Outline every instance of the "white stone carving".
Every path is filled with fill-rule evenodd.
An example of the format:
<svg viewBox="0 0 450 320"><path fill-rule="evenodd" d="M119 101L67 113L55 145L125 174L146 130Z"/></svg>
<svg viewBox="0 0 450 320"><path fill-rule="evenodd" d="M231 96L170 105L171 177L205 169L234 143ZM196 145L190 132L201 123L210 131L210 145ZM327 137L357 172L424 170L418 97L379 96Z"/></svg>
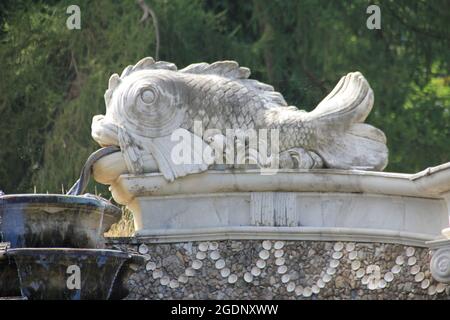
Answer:
<svg viewBox="0 0 450 320"><path fill-rule="evenodd" d="M437 250L433 255L431 260L430 267L433 278L438 281L444 283L450 283L450 247L444 247Z"/></svg>
<svg viewBox="0 0 450 320"><path fill-rule="evenodd" d="M298 226L298 221L296 211L296 197L294 193L272 192L253 192L251 195L250 211L251 217L251 224L258 226Z"/></svg>
<svg viewBox="0 0 450 320"><path fill-rule="evenodd" d="M106 114L93 117L92 136L101 146L114 145L121 147L121 158L117 155L111 156L112 161L99 162L93 173L102 181L112 181L125 171L135 174L158 171L169 181L190 174L205 171L215 161L201 156L211 143L217 143L228 128L236 134L248 129L275 129L279 131L280 159L278 165L284 168L315 168L323 166L330 168L381 170L386 166L388 154L385 135L379 130L363 123L373 107L373 92L365 78L358 72L350 73L342 78L333 90L313 111L309 113L287 105L282 95L271 86L248 78L251 70L240 66L234 61L221 61L210 64L197 63L180 70L172 63L161 61L156 62L148 56L132 66L128 66L120 75L112 74L105 94ZM176 130L181 130L194 142L189 147L193 154L200 155L200 162L184 164L176 163L171 157L171 152L177 144L170 136ZM204 132L210 128L218 131L214 134L201 137L194 129L194 121L201 121ZM250 148L249 155L251 159L254 149ZM268 140L267 145L274 143Z"/></svg>

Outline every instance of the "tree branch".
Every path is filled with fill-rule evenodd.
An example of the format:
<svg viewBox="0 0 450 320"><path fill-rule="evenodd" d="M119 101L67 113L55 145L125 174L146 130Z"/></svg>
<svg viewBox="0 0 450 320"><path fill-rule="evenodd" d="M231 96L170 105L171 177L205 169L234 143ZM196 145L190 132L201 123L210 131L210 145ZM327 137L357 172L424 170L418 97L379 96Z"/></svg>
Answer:
<svg viewBox="0 0 450 320"><path fill-rule="evenodd" d="M157 17L153 9L147 5L145 1L143 0L136 0L137 4L140 6L143 11L143 15L140 20L140 23L144 23L151 15L151 19L152 19L155 32L156 43L155 54L154 58L156 61L159 60L160 40L159 26Z"/></svg>
<svg viewBox="0 0 450 320"><path fill-rule="evenodd" d="M325 86L324 81L322 81L315 76L306 66L303 62L301 65L303 70L311 82L322 91L322 93L326 94L328 92L328 88Z"/></svg>

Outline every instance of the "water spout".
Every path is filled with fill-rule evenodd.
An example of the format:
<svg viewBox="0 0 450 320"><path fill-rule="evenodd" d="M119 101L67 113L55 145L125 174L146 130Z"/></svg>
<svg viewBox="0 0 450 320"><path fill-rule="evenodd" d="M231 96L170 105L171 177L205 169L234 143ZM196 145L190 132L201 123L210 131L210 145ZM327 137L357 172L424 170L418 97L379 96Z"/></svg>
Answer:
<svg viewBox="0 0 450 320"><path fill-rule="evenodd" d="M89 181L92 171L93 164L101 158L110 154L120 151L120 148L116 146L109 146L100 149L92 153L88 158L83 167L81 172L80 177L70 189L67 193L67 195L81 195L84 191Z"/></svg>

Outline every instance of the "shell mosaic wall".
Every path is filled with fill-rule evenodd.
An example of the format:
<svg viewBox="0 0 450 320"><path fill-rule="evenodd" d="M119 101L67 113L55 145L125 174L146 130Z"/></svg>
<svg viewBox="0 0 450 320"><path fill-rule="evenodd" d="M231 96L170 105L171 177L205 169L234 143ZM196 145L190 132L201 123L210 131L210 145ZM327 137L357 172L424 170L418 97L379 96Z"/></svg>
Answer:
<svg viewBox="0 0 450 320"><path fill-rule="evenodd" d="M146 264L138 269L129 277L126 285L129 291L127 299L450 299L450 286L432 279L429 265L433 252L428 249L394 244L341 242L249 240L237 241L225 241L193 242L170 244L151 244L127 245L126 247L137 251L146 257Z"/></svg>

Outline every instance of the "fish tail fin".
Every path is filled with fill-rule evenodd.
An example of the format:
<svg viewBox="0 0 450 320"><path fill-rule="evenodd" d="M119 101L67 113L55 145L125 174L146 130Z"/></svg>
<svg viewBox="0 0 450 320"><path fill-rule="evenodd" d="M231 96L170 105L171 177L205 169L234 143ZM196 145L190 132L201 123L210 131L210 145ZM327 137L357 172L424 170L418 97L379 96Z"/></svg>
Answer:
<svg viewBox="0 0 450 320"><path fill-rule="evenodd" d="M368 124L363 123L372 109L374 100L373 92L368 83L361 73L355 71L343 77L332 91L309 115L309 119L317 125L318 131L317 144L315 150L322 158L327 167L343 169L382 170L386 167L388 160L388 150L386 144L386 137L382 131Z"/></svg>

